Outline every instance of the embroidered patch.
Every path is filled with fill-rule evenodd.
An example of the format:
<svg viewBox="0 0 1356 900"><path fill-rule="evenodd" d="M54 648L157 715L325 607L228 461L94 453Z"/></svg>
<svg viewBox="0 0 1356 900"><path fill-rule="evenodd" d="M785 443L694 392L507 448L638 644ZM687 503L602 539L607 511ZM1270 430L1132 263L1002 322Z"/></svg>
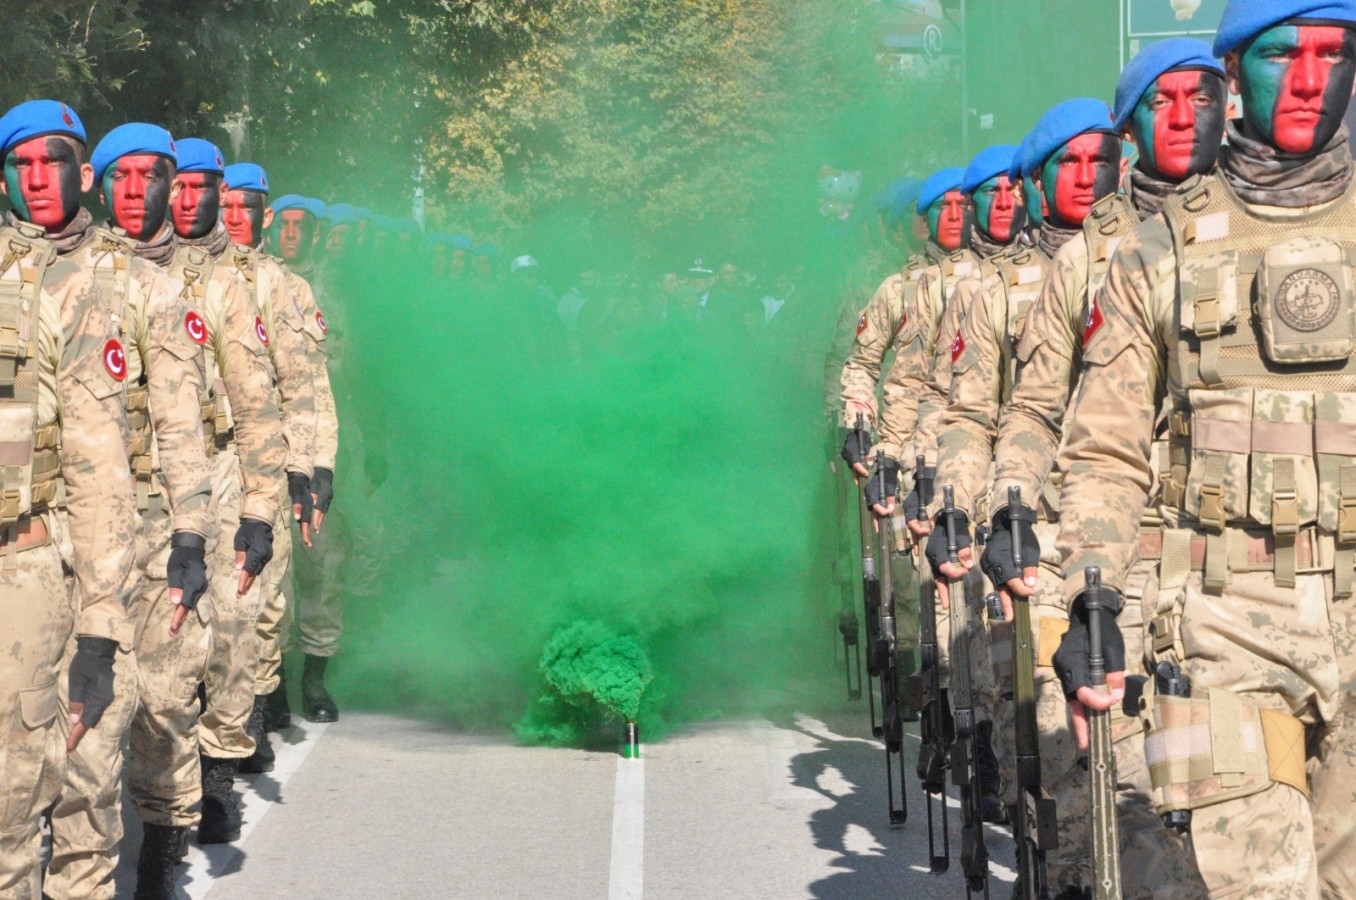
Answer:
<svg viewBox="0 0 1356 900"><path fill-rule="evenodd" d="M208 331L205 322L198 312L190 310L186 315L184 324L187 334L193 342L199 345L205 344L208 339Z"/></svg>
<svg viewBox="0 0 1356 900"><path fill-rule="evenodd" d="M951 359L954 364L964 352L966 346L960 329L958 330L951 345Z"/></svg>
<svg viewBox="0 0 1356 900"><path fill-rule="evenodd" d="M1104 324L1104 318L1102 314L1096 297L1091 300L1089 311L1085 323L1085 329L1083 337L1083 344L1086 347L1095 333Z"/></svg>
<svg viewBox="0 0 1356 900"><path fill-rule="evenodd" d="M117 339L109 339L103 349L103 359L107 370L114 379L120 382L124 380L126 375L126 360L123 347Z"/></svg>
<svg viewBox="0 0 1356 900"><path fill-rule="evenodd" d="M257 337L264 345L268 345L269 342L267 332L261 317L256 316L255 328Z"/></svg>

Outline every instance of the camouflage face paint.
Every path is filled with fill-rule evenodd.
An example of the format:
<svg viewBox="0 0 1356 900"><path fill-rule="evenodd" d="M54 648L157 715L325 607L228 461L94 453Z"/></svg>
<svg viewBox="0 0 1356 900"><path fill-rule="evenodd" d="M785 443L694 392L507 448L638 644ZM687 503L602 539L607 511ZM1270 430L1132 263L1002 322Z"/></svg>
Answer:
<svg viewBox="0 0 1356 900"><path fill-rule="evenodd" d="M1224 79L1215 73L1198 70L1177 70L1165 73L1147 90L1135 108L1129 122L1139 154L1138 166L1150 174L1180 182L1191 175L1207 172L1214 166L1224 133L1226 100Z"/></svg>
<svg viewBox="0 0 1356 900"><path fill-rule="evenodd" d="M969 245L969 209L967 198L958 190L948 191L928 207L927 214L929 233L932 240L946 251L954 251Z"/></svg>
<svg viewBox="0 0 1356 900"><path fill-rule="evenodd" d="M1026 212L1020 205L1013 185L1006 174L1001 174L982 183L973 193L976 226L992 240L998 243L1006 243L1013 239L1023 226Z"/></svg>
<svg viewBox="0 0 1356 900"><path fill-rule="evenodd" d="M176 233L182 238L197 239L206 236L217 224L220 206L220 175L208 172L179 173L176 180L180 183L180 192L172 211Z"/></svg>
<svg viewBox="0 0 1356 900"><path fill-rule="evenodd" d="M276 239L279 256L287 263L293 265L303 264L309 259L314 246L318 222L313 214L301 209L286 209L279 213L277 217L279 222L276 233Z"/></svg>
<svg viewBox="0 0 1356 900"><path fill-rule="evenodd" d="M167 217L170 190L174 175L171 161L157 154L127 154L120 158L105 172L102 188L111 208L113 223L138 241L148 241L159 232Z"/></svg>
<svg viewBox="0 0 1356 900"><path fill-rule="evenodd" d="M1257 35L1242 53L1239 65L1240 90L1247 124L1266 142L1287 153L1305 154L1319 150L1329 142L1341 126L1356 76L1356 31L1345 27L1291 23L1270 28Z"/></svg>
<svg viewBox="0 0 1356 900"><path fill-rule="evenodd" d="M221 216L223 224L234 243L252 247L257 246L263 233L263 223L266 205L266 197L261 191L243 190L227 190L222 205Z"/></svg>
<svg viewBox="0 0 1356 900"><path fill-rule="evenodd" d="M1044 203L1041 193L1030 175L1024 175L1022 180L1024 201L1027 217L1031 224L1038 227L1044 220Z"/></svg>
<svg viewBox="0 0 1356 900"><path fill-rule="evenodd" d="M1053 220L1066 227L1077 227L1082 223L1095 203L1115 191L1119 180L1120 142L1115 135L1105 132L1084 132L1066 143L1049 158L1041 169L1042 184L1046 205Z"/></svg>
<svg viewBox="0 0 1356 900"><path fill-rule="evenodd" d="M74 219L79 209L81 174L81 161L76 147L71 140L59 137L36 137L14 146L4 160L4 173L10 198L19 217L52 232L57 232Z"/></svg>

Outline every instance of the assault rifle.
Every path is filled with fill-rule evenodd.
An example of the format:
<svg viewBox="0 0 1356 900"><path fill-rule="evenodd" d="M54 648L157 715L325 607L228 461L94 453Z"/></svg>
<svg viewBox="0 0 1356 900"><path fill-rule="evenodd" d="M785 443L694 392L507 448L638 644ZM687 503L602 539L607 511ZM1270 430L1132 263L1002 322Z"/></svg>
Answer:
<svg viewBox="0 0 1356 900"><path fill-rule="evenodd" d="M893 574L894 539L891 516L878 518L880 579L879 621L876 631L876 642L871 648L871 655L875 657L881 695L882 727L886 753L887 797L890 825L903 826L907 819L907 801L905 791L905 767L902 687L898 663ZM884 471L878 467L877 473L882 501L887 500L884 484ZM894 776L899 775L897 792Z"/></svg>
<svg viewBox="0 0 1356 900"><path fill-rule="evenodd" d="M1116 810L1116 769L1111 737L1110 711L1089 710L1090 741L1089 764L1092 798L1093 874L1093 892L1095 900L1118 900L1122 897ZM1085 571L1084 602L1089 621L1089 675L1093 690L1103 695L1108 692L1102 644L1102 618L1099 614L1103 606L1100 568L1088 567Z"/></svg>
<svg viewBox="0 0 1356 900"><path fill-rule="evenodd" d="M857 480L859 476L853 473L855 491L859 509L860 536L862 560L861 567L865 621L867 633L867 673L869 682L878 678L880 674L873 649L880 641L879 626L881 595L881 584L876 566L873 515L866 502L862 482ZM884 729L877 719L872 685L868 683L866 692L868 697L872 736L883 737ZM863 437L860 446L866 446L865 438L866 432L863 414L858 413L854 430Z"/></svg>

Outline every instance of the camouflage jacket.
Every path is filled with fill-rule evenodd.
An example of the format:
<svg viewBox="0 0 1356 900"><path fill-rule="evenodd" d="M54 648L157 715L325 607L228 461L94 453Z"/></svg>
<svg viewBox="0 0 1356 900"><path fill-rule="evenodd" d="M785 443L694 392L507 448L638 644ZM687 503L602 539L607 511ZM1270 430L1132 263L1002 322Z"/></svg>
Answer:
<svg viewBox="0 0 1356 900"><path fill-rule="evenodd" d="M311 286L324 284L313 266L309 266L304 270L288 272L288 287L303 320L308 342L308 358L311 364L314 389L316 417L316 437L314 465L334 471L338 451L339 429L336 404L329 373L328 322L320 307L319 289Z"/></svg>

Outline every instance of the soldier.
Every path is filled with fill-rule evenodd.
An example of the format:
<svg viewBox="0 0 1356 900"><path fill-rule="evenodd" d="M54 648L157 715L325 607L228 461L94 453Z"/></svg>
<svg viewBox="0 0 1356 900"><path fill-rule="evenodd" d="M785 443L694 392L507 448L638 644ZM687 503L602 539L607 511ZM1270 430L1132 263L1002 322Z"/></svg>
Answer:
<svg viewBox="0 0 1356 900"><path fill-rule="evenodd" d="M0 186L16 212L0 232L0 414L0 453L3 457L4 490L0 513L0 638L7 662L0 669L0 695L6 697L0 764L6 779L6 802L0 805L0 895L36 900L40 895L40 817L61 791L67 754L78 752L88 729L96 727L131 675L114 657L130 655L133 639L132 607L137 583L137 522L128 452L131 442L121 395L128 359L91 275L58 254L44 234L59 234L78 215L80 190L93 180L83 157L84 129L73 111L53 100L24 103L0 117L0 152L5 176ZM59 680L65 670L66 714L62 714ZM63 572L64 565L74 571L75 595ZM56 499L64 492L61 516Z"/></svg>
<svg viewBox="0 0 1356 900"><path fill-rule="evenodd" d="M1071 622L1054 660L1082 740L1086 733L1086 708L1107 709L1125 697L1125 651L1114 618L1120 598L1104 609L1109 696L1089 690L1083 568L1095 565L1122 595L1139 546L1140 516L1155 476L1151 456L1156 410L1168 402L1169 462L1160 473L1164 523L1159 591L1150 634L1158 672L1189 688L1189 696L1156 696L1147 755L1159 812L1189 811L1192 849L1211 896L1356 896L1352 810L1356 755L1348 723L1353 712L1352 587L1356 555L1351 429L1353 349L1351 258L1356 250L1356 201L1347 131L1342 121L1356 78L1356 3L1315 0L1231 0L1213 47L1243 103L1243 117L1228 123L1217 174L1191 178L1119 246L1084 332L1084 371L1066 442L1059 542Z"/></svg>
<svg viewBox="0 0 1356 900"><path fill-rule="evenodd" d="M1141 151L1130 173L1128 194L1113 194L1095 205L1079 233L1059 250L1017 346L1018 380L1001 415L995 447L995 484L990 501L993 536L980 563L997 587L1011 621L1010 592L1035 599L1033 639L1037 652L1038 723L1044 738L1042 773L1049 791L1068 784L1068 796L1057 795L1061 821L1080 830L1079 845L1091 846L1084 819L1088 800L1078 772L1068 779L1076 761L1063 694L1056 681L1050 659L1067 624L1056 553L1059 472L1049 478L1060 442L1065 411L1081 370L1082 334L1089 320L1089 303L1105 277L1111 250L1144 219L1158 212L1168 192L1186 178L1213 169L1224 130L1226 95L1223 70L1202 41L1179 37L1154 44L1136 56L1120 76L1113 125ZM1184 842L1155 815L1143 753L1143 735L1136 718L1120 716L1114 721L1119 790L1118 811L1126 896L1137 897L1202 896L1199 878ZM1144 680L1142 618L1138 604L1131 604L1119 623L1130 651L1131 671ZM1127 595L1152 604L1158 553L1146 553L1126 583ZM1007 507L1008 488L1017 486L1034 507L1013 518ZM1018 539L1030 548L1031 564L1023 574L1012 569L1013 543ZM1160 524L1153 515L1146 520L1140 541L1142 552L1161 539Z"/></svg>
<svg viewBox="0 0 1356 900"><path fill-rule="evenodd" d="M210 551L213 561L210 584L212 639L206 678L206 708L199 722L202 807L197 840L204 844L237 840L241 822L233 781L239 761L252 755L256 747L245 728L254 704L254 668L258 654L257 622L263 601L255 580L272 556L273 527L279 508L279 485L287 453L275 392L276 377L268 356L269 332L244 279L225 256L250 250L233 246L219 216L225 166L218 148L203 139L188 138L177 141L176 200L171 209L179 245L173 263L207 323L209 375L222 386L215 390L213 490L221 538ZM163 801L183 790L182 783L169 778L156 783L148 774L147 793ZM233 546L223 539L234 532Z"/></svg>

